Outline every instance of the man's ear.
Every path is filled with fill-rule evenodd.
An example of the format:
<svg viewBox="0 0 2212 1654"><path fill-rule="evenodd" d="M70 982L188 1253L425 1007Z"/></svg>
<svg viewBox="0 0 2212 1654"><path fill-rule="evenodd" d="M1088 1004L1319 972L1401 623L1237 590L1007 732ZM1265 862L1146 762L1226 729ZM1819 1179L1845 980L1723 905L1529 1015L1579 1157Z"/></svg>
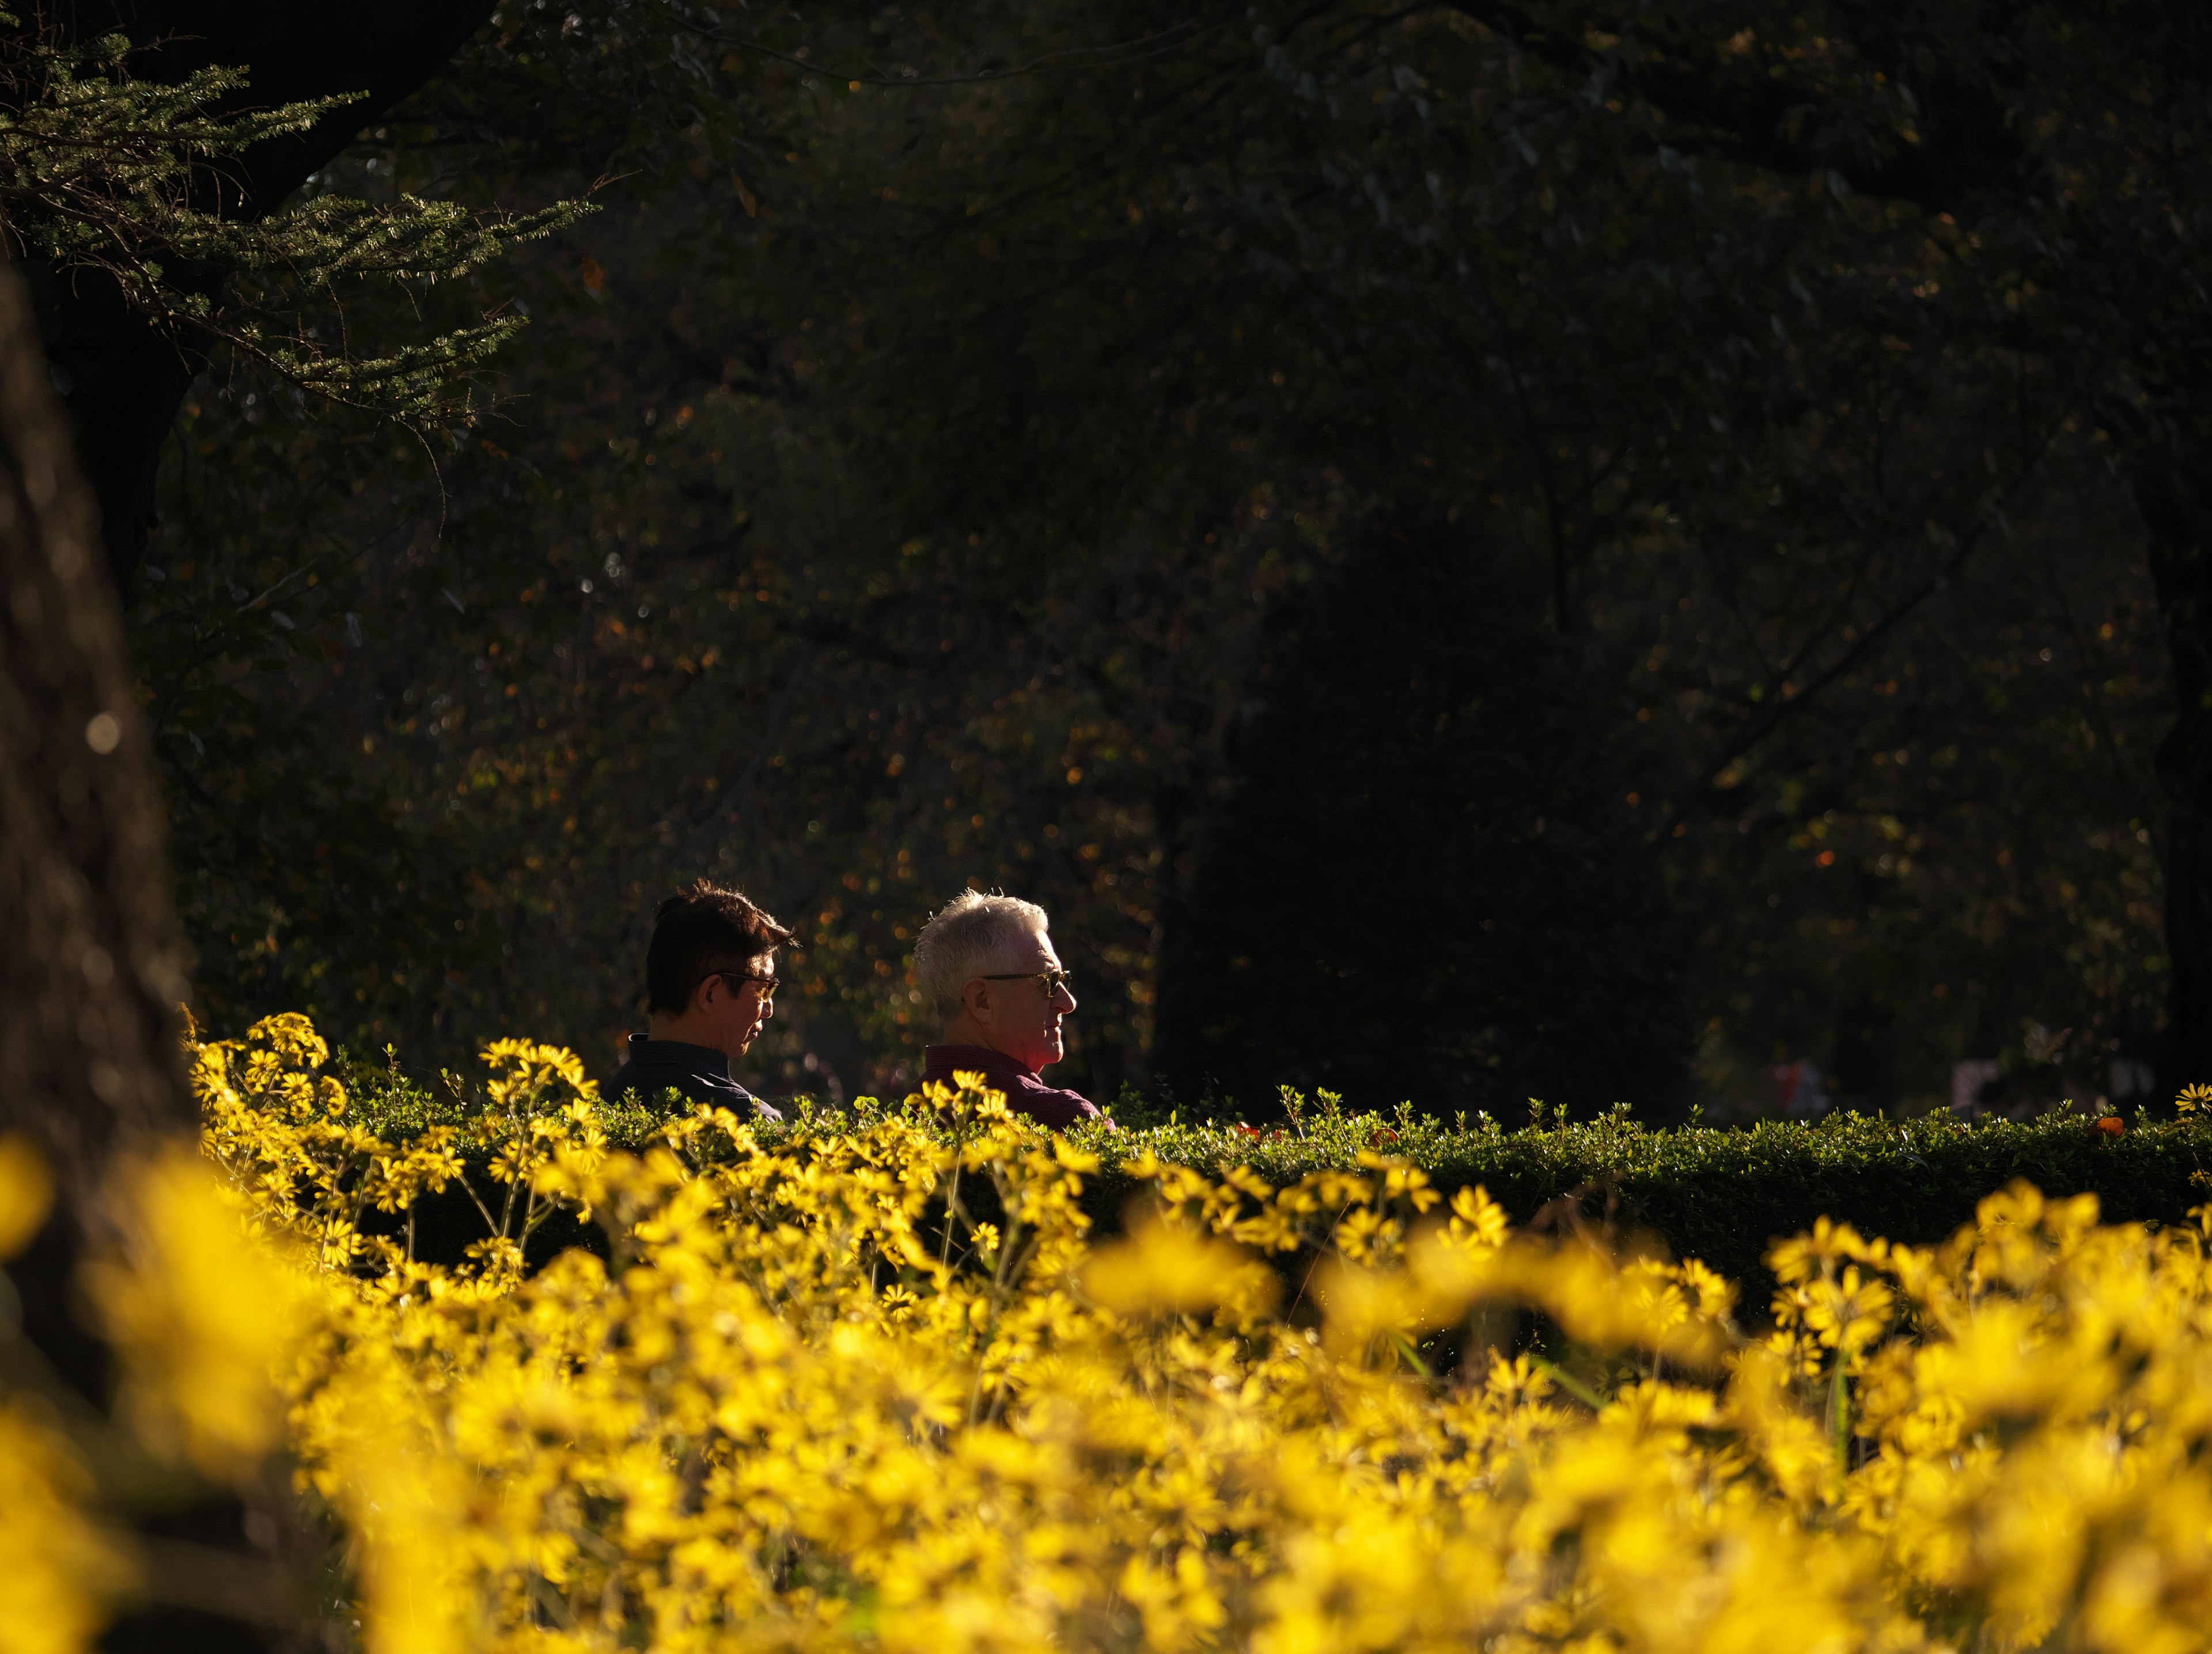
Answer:
<svg viewBox="0 0 2212 1654"><path fill-rule="evenodd" d="M704 1011L712 1009L717 998L726 991L726 985L720 974L710 974L702 979L693 991L689 1009Z"/></svg>
<svg viewBox="0 0 2212 1654"><path fill-rule="evenodd" d="M980 1021L988 1020L991 1010L990 984L980 978L972 978L962 989L962 1003L968 1013Z"/></svg>

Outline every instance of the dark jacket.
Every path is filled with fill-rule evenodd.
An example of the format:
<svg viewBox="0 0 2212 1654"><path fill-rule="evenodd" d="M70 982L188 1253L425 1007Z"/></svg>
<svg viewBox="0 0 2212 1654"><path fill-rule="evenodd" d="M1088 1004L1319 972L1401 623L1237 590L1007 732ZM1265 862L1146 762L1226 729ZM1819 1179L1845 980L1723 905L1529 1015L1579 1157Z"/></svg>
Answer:
<svg viewBox="0 0 2212 1654"><path fill-rule="evenodd" d="M647 1034L629 1035L628 1057L605 1093L617 1098L633 1090L647 1104L658 1102L665 1090L672 1088L693 1100L726 1107L742 1117L779 1122L780 1112L752 1094L729 1075L727 1057L714 1049L678 1041L652 1039Z"/></svg>
<svg viewBox="0 0 2212 1654"><path fill-rule="evenodd" d="M1057 1130L1088 1118L1100 1118L1100 1112L1089 1100L1073 1090L1048 1087L1031 1070L1014 1058L987 1048L967 1045L932 1045L925 1049L924 1083L936 1080L951 1085L955 1071L982 1071L988 1088L1004 1092L1009 1108Z"/></svg>

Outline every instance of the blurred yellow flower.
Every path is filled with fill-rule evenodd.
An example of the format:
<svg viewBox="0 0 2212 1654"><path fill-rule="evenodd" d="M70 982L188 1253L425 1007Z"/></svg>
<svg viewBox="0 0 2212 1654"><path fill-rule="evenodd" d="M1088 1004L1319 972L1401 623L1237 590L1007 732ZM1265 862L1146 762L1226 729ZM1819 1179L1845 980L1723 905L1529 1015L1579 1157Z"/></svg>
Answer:
<svg viewBox="0 0 2212 1654"><path fill-rule="evenodd" d="M53 1197L53 1181L44 1156L33 1143L19 1133L0 1134L0 1262L14 1255L30 1241L45 1221Z"/></svg>
<svg viewBox="0 0 2212 1654"><path fill-rule="evenodd" d="M62 1438L51 1415L0 1403L0 1654L75 1654L88 1646L105 1619L105 1599L127 1582L129 1572L117 1544L86 1514L92 1479Z"/></svg>
<svg viewBox="0 0 2212 1654"><path fill-rule="evenodd" d="M1228 1306L1241 1316L1262 1312L1273 1304L1279 1286L1273 1275L1243 1249L1205 1235L1178 1232L1156 1221L1139 1223L1126 1239L1097 1254L1082 1274L1083 1287L1095 1301L1119 1313L1182 1315Z"/></svg>
<svg viewBox="0 0 2212 1654"><path fill-rule="evenodd" d="M110 1209L124 1251L86 1264L82 1284L111 1338L128 1356L122 1404L144 1441L211 1476L225 1477L252 1469L278 1443L283 1428L282 1359L301 1336L301 1312L314 1294L307 1275L247 1231L240 1209L199 1158L179 1150L131 1166L120 1179Z"/></svg>

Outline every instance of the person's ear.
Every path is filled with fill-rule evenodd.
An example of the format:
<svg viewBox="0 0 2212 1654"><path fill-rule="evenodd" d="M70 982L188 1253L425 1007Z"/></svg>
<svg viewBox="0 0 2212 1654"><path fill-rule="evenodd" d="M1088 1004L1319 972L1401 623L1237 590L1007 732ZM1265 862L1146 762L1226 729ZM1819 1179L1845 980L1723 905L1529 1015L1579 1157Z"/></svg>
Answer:
<svg viewBox="0 0 2212 1654"><path fill-rule="evenodd" d="M720 974L708 974L695 988L691 1002L691 1009L702 1011L710 1011L715 1009L718 1000L726 991L726 985Z"/></svg>
<svg viewBox="0 0 2212 1654"><path fill-rule="evenodd" d="M978 1021L988 1021L991 1010L990 984L980 978L973 978L964 985L962 992L963 1003L969 1014Z"/></svg>

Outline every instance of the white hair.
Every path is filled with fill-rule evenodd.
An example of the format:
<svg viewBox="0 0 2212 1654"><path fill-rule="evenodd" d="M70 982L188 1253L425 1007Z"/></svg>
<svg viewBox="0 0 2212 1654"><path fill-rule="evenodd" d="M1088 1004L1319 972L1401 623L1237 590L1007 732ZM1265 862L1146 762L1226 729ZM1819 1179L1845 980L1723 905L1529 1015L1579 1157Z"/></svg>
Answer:
<svg viewBox="0 0 2212 1654"><path fill-rule="evenodd" d="M971 889L962 892L922 926L915 943L915 977L925 1002L948 1022L962 1012L963 989L968 981L1013 963L1013 951L1025 935L1048 933L1048 916L1035 904L999 894L986 894Z"/></svg>

